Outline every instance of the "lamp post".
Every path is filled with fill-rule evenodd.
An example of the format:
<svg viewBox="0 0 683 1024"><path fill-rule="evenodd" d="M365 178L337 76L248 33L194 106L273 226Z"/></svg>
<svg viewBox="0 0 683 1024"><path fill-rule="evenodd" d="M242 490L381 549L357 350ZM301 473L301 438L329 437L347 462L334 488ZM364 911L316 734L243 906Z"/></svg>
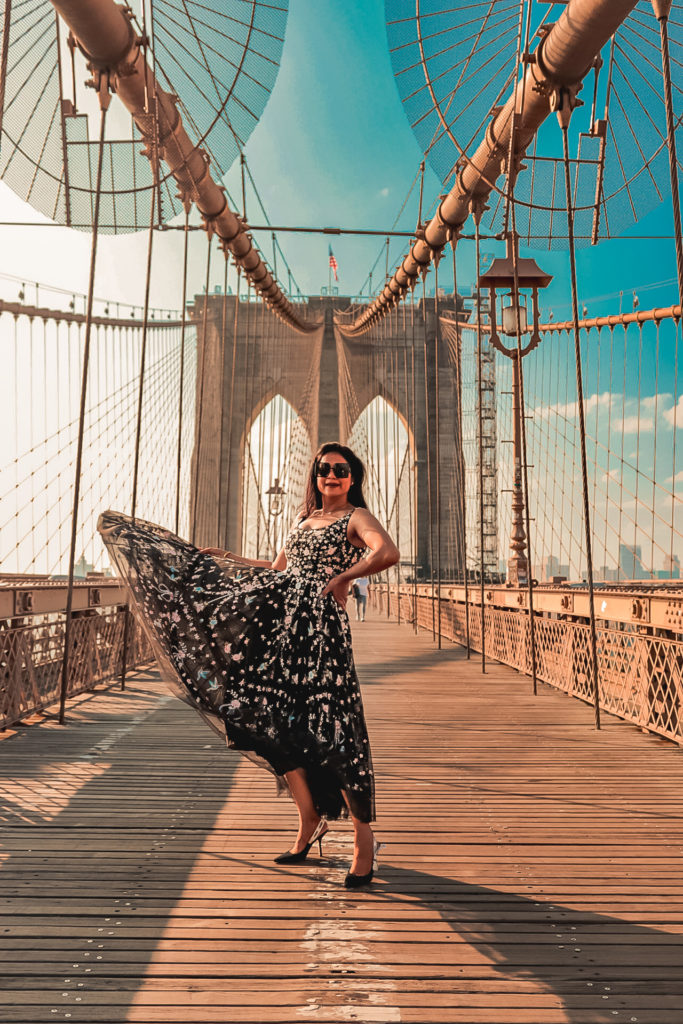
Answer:
<svg viewBox="0 0 683 1024"><path fill-rule="evenodd" d="M278 477L275 477L273 485L266 490L268 498L268 514L272 531L273 543L273 557L277 556L277 539L276 530L277 520L283 511L284 507L284 499L286 492L280 484Z"/></svg>
<svg viewBox="0 0 683 1024"><path fill-rule="evenodd" d="M511 555L508 561L508 583L514 586L525 586L528 582L529 573L522 473L522 420L523 412L521 399L520 360L540 344L538 292L542 288L547 288L553 277L541 270L533 259L518 257L518 237L512 231L507 234L507 256L494 259L489 269L479 277L479 287L490 289L490 332L491 342L497 350L512 360L513 434L514 470L512 494L512 524L510 544ZM497 297L500 297L500 315L501 331L505 336L516 339L513 347L508 347L500 337L497 324ZM532 322L530 326L528 315L528 295L522 294L522 290L531 291Z"/></svg>

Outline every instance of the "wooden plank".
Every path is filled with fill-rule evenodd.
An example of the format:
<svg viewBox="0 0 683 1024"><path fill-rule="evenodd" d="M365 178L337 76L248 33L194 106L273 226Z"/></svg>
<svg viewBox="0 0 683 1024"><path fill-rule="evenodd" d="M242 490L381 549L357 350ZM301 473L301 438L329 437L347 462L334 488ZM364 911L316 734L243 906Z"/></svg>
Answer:
<svg viewBox="0 0 683 1024"><path fill-rule="evenodd" d="M0 895L0 1021L31 1024L68 1019L74 1022L188 1022L401 1021L479 1024L606 1024L607 1020L680 1024L683 998L683 762L680 749L607 716L601 734L592 729L591 709L545 687L534 700L527 679L494 664L485 675L455 647L437 651L430 638L376 617L353 629L378 782L378 837L385 844L376 885L366 892L347 893L342 884L352 850L349 823L336 823L323 856L294 869L276 866L271 858L289 844L296 820L289 800L275 800L269 777L226 749L150 672L138 675L129 693L103 692L72 702L66 730L48 720L16 732L0 745L1 890Z"/></svg>

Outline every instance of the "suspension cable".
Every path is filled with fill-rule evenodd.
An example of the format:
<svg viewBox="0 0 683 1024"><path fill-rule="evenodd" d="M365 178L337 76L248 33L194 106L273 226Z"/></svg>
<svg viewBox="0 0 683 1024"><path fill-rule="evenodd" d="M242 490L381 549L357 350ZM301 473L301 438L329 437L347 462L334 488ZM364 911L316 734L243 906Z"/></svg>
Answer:
<svg viewBox="0 0 683 1024"><path fill-rule="evenodd" d="M577 398L579 418L584 527L587 564L590 628L590 657L596 729L600 729L600 699L598 669L597 634L595 611L591 525L590 514L587 467L585 414L579 320L578 293L574 231L573 201L572 197L568 132L572 109L570 96L564 89L558 114L562 134L567 212L572 302Z"/></svg>
<svg viewBox="0 0 683 1024"><path fill-rule="evenodd" d="M428 510L429 521L428 542L431 591L432 619L432 638L436 639L436 620L434 602L435 598L434 561L433 501L432 488L432 463L430 429L431 424L429 394L429 379L426 294L425 274L422 274L423 352L424 392L425 414L425 431L426 453Z"/></svg>
<svg viewBox="0 0 683 1024"><path fill-rule="evenodd" d="M519 403L518 411L521 448L521 468L527 551L527 588L529 608L529 637L531 652L532 686L534 696L538 691L536 644L534 613L533 564L532 554L527 442L522 337L519 307L520 284L515 191L516 171L513 165L515 148L517 140L517 101L520 85L517 79L514 92L515 100L512 114L508 155L506 201L506 224L511 224L512 236L512 257L516 315L515 319L516 351L513 369L517 376ZM524 3L520 7L517 61L521 61ZM526 35L523 48L528 52L531 18L529 9L526 24ZM526 76L521 85L521 107L525 102Z"/></svg>
<svg viewBox="0 0 683 1024"><path fill-rule="evenodd" d="M236 264L236 294L233 324L232 356L230 382L228 439L227 448L227 481L225 503L225 522L223 539L224 543L228 543L227 537L230 520L230 502L232 490L232 476L233 472L232 457L234 413L234 399L237 351L237 338L239 315L241 280L241 266Z"/></svg>
<svg viewBox="0 0 683 1024"><path fill-rule="evenodd" d="M479 512L480 574L480 618L481 640L481 671L486 672L486 652L484 594L484 574L485 564L484 541L484 478L483 455L483 387L482 376L483 370L482 347L482 323L481 290L479 284L481 265L480 240L479 230L481 217L483 210L476 210L475 215L475 250L476 272L477 344L478 411L477 433L478 439Z"/></svg>
<svg viewBox="0 0 683 1024"><path fill-rule="evenodd" d="M98 92L101 111L94 213L93 218L87 308L85 325L77 447L74 483L74 498L72 510L72 522L64 633L64 644L61 671L60 698L58 722L64 725L66 700L69 678L69 664L73 615L73 597L79 505L89 362L92 327L92 318L102 185L102 176L104 157L106 117L111 99L107 75L102 75ZM5 34L9 36L9 27L6 23Z"/></svg>
<svg viewBox="0 0 683 1024"><path fill-rule="evenodd" d="M436 559L437 603L437 620L438 624L437 633L438 649L442 647L441 625L442 619L441 586L441 495L440 468L440 400L439 379L440 365L439 352L440 340L439 317L439 283L438 271L441 254L437 254L434 259L435 281L434 315L435 319L434 332L434 365L435 383L434 387L435 453L435 504L436 526Z"/></svg>
<svg viewBox="0 0 683 1024"><path fill-rule="evenodd" d="M131 505L131 517L134 523L136 518L144 390L145 385L152 263L154 232L158 198L160 191L159 176L159 131L156 75L154 73L151 109L153 136L150 156L152 168L152 182L147 250L147 257L139 377ZM125 690L131 622L131 613L127 606L124 623L120 685L121 690ZM145 59L146 112L149 113L150 100L147 91L147 77L148 65ZM150 38L145 30L142 35L146 41ZM155 33L152 24L152 38Z"/></svg>
<svg viewBox="0 0 683 1024"><path fill-rule="evenodd" d="M471 657L468 567L467 562L467 542L465 478L465 469L463 443L462 416L462 399L463 395L462 378L462 334L458 324L457 262L455 238L452 243L453 281L453 290L455 310L455 326L456 348L455 357L457 392L456 399L457 403L456 456L458 468L457 476L460 489L461 529L460 533L461 551L461 563L463 568L465 599L466 656L469 661Z"/></svg>
<svg viewBox="0 0 683 1024"><path fill-rule="evenodd" d="M219 462L218 473L216 526L216 546L221 547L221 513L224 484L224 441L225 419L225 353L227 322L228 261L228 252L227 249L224 253L224 270L222 316L221 321L221 336L219 348L219 368L218 373L220 393L220 419L218 457Z"/></svg>
<svg viewBox="0 0 683 1024"><path fill-rule="evenodd" d="M197 527L199 476L200 471L204 409L204 396L207 355L207 340L210 274L212 250L210 234L207 241L207 254L205 280L204 301L202 316L202 335L201 348L198 352L198 359L200 359L198 395L199 395L199 407L196 411L195 417L197 422L195 449L194 484L192 499L193 509L191 529L192 543L195 544L197 539Z"/></svg>
<svg viewBox="0 0 683 1024"><path fill-rule="evenodd" d="M412 568L413 584L412 589L413 617L414 633L418 633L417 586L417 562L418 548L416 527L418 515L418 461L415 457L413 467L413 477L410 483L413 496L413 511L414 519L411 523L411 541L413 560ZM413 441L417 455L416 439L417 423L416 384L415 362L416 350L416 342L414 286L411 290L411 349L410 353L411 365L411 418L413 433Z"/></svg>
<svg viewBox="0 0 683 1024"><path fill-rule="evenodd" d="M181 475L183 414L186 331L187 320L186 313L187 296L188 266L189 218L190 208L188 203L185 209L185 225L183 263L182 308L181 335L181 352L178 409L178 425L176 471L175 533L179 534L180 497Z"/></svg>
<svg viewBox="0 0 683 1024"><path fill-rule="evenodd" d="M683 306L683 245L680 202L678 164L676 146L674 113L673 108L668 25L668 12L663 9L670 5L654 3L660 27L660 38L667 133L667 143L669 158L672 203L674 219L675 244L679 295L679 303ZM661 12L656 10L661 7Z"/></svg>

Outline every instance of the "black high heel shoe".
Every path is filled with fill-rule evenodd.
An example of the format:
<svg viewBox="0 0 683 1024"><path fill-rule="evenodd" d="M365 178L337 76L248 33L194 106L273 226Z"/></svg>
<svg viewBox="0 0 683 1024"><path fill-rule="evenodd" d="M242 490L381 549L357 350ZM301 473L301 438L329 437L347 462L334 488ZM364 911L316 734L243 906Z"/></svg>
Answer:
<svg viewBox="0 0 683 1024"><path fill-rule="evenodd" d="M371 869L368 873L361 875L350 872L346 875L344 884L347 889L356 889L368 885L372 881L374 874L378 869L378 861L377 856L381 846L373 835L373 857Z"/></svg>
<svg viewBox="0 0 683 1024"><path fill-rule="evenodd" d="M294 864L301 863L305 861L313 845L317 841L319 848L319 853L322 858L322 841L328 830L328 824L325 818L321 818L312 835L308 843L299 852L293 853L288 851L274 858L275 863L284 864Z"/></svg>

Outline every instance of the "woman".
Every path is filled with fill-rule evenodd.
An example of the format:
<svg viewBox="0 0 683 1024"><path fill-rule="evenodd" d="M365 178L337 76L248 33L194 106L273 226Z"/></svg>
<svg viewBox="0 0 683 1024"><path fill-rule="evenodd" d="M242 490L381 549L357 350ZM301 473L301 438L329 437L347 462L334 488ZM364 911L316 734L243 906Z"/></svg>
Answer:
<svg viewBox="0 0 683 1024"><path fill-rule="evenodd" d="M345 884L351 889L372 881L375 846L370 824L374 819L374 783L370 752L345 607L350 581L386 569L400 556L389 536L367 509L363 494L364 466L348 447L333 442L322 445L312 461L303 510L274 562L246 559L213 547L200 551L161 528L111 512L102 514L98 527L117 567L127 582L168 678L178 693L226 737L229 746L241 751L286 782L299 810L300 828L292 848L275 859L281 863L300 863L328 830L327 822L349 811L354 825L354 856Z"/></svg>

